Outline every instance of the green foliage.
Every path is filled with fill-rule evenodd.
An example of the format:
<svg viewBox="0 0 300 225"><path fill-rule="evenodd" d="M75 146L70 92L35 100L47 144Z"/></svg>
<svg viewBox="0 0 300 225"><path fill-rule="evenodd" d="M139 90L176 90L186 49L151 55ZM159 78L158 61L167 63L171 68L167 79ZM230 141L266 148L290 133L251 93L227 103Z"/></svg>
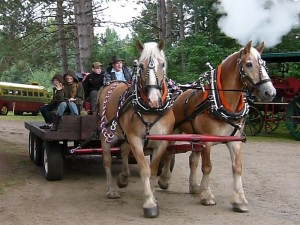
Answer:
<svg viewBox="0 0 300 225"><path fill-rule="evenodd" d="M115 30L107 28L105 33L101 36L96 38L94 45L94 49L92 57L92 61L100 61L104 66L108 66L110 62L112 56L117 55L124 59L125 63L126 63L130 66L131 66L134 59L136 59L136 52L135 47L133 41L129 38L125 38L124 40L120 40Z"/></svg>
<svg viewBox="0 0 300 225"><path fill-rule="evenodd" d="M173 79L181 83L188 83L197 80L200 75L210 69L205 65L208 61L213 67L217 67L221 62L225 58L232 53L238 50L241 46L236 45L230 48L225 48L223 44L217 43L212 43L209 37L205 35L201 34L195 34L195 35L188 37L182 41L181 41L174 47L167 49L166 53L168 62L168 77ZM229 39L226 40L230 41Z"/></svg>

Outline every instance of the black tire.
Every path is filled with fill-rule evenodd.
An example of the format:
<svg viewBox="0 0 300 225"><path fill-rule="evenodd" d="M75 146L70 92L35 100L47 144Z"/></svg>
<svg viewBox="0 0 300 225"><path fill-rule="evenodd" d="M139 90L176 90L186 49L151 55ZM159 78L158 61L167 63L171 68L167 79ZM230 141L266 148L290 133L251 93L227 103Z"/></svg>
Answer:
<svg viewBox="0 0 300 225"><path fill-rule="evenodd" d="M30 160L33 161L34 159L34 148L35 144L34 142L35 136L31 131L29 134L28 148L28 152Z"/></svg>
<svg viewBox="0 0 300 225"><path fill-rule="evenodd" d="M170 167L170 171L172 172L174 168L175 164L175 154L172 154L171 164ZM160 176L162 171L163 165L163 160L161 159L158 169L157 174L157 176ZM150 162L152 159L152 155L150 155Z"/></svg>
<svg viewBox="0 0 300 225"><path fill-rule="evenodd" d="M288 105L286 113L286 123L287 127L290 132L290 133L296 140L300 140L300 96L296 97L288 104Z"/></svg>
<svg viewBox="0 0 300 225"><path fill-rule="evenodd" d="M0 114L3 115L7 115L8 113L8 107L5 105L3 105L0 110Z"/></svg>
<svg viewBox="0 0 300 225"><path fill-rule="evenodd" d="M57 142L50 142L50 141L44 143L44 155L43 159L44 167L44 177L49 181L61 180L63 175L63 157L61 145Z"/></svg>
<svg viewBox="0 0 300 225"><path fill-rule="evenodd" d="M33 152L33 160L35 164L35 165L40 166L44 165L43 164L43 142L39 137L35 136L34 135Z"/></svg>
<svg viewBox="0 0 300 225"><path fill-rule="evenodd" d="M244 132L248 135L254 136L260 133L263 127L263 118L262 114L256 107L252 106L249 107L249 112L246 118L245 129L244 127Z"/></svg>

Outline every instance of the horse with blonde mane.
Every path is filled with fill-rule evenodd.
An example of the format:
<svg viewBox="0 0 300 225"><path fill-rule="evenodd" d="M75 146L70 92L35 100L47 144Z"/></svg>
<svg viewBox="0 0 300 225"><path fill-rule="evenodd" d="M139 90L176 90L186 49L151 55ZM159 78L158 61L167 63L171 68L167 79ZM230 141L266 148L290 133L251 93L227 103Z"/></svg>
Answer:
<svg viewBox="0 0 300 225"><path fill-rule="evenodd" d="M243 135L243 126L246 114L248 113L248 106L243 93L245 89L262 101L267 102L271 101L276 94L276 90L273 85L266 70L264 62L261 58L261 54L264 48L263 42L256 48L252 47L252 43L250 41L245 47L229 56L220 64L216 70L212 69L201 78L208 82L199 83L198 89L190 89L182 93L175 101L173 106L173 110L175 117L175 124L174 129L175 133L195 134L225 136L239 136ZM190 192L200 196L200 200L202 204L207 206L216 204L215 199L210 186L210 174L212 170L212 166L210 156L211 147L218 143L212 142L203 142L203 151L192 151L189 158L190 173L189 180L189 184ZM226 144L229 150L232 165L233 179L233 195L231 203L234 211L243 212L248 212L248 203L245 196L242 183L242 162L241 157L242 145L241 141L227 142ZM166 154L163 158L163 167L159 182L160 189L168 189L171 175L170 167L171 154ZM201 183L198 174L198 163L201 155L202 161L202 172L203 174Z"/></svg>
<svg viewBox="0 0 300 225"><path fill-rule="evenodd" d="M144 201L143 205L144 217L153 218L159 216L159 211L157 203L152 190L153 181L156 176L161 157L163 156L168 145L168 141L154 141L145 139L147 135L156 134L172 134L175 120L172 109L173 101L167 87L166 78L166 60L163 50L166 44L162 39L159 43L149 42L144 44L137 40L136 46L140 53L140 57L134 70L133 83L129 84L124 82L113 81L108 85L103 87L99 93L99 109L98 113L101 117L100 124L101 133L100 135L103 152L103 163L105 168L107 179L107 197L111 199L119 198L120 195L114 184L111 168L111 155L110 148L117 142L124 142L121 151L123 161L122 170L118 177L117 182L118 186L122 188L127 186L130 173L128 166L128 156L131 151L137 162L144 189ZM150 165L146 162L144 149L151 150L152 159Z"/></svg>

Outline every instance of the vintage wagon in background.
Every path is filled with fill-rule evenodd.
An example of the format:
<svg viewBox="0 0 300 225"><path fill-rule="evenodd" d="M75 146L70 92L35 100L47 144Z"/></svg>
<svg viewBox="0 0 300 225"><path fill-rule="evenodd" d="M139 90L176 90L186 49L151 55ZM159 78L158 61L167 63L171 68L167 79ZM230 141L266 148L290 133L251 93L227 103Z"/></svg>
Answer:
<svg viewBox="0 0 300 225"><path fill-rule="evenodd" d="M263 131L267 133L270 133L277 129L281 121L286 121L286 125L292 136L298 140L300 140L300 93L299 95L300 87L300 52L290 52L288 53L270 53L262 54L262 58L266 61L269 68L269 75L271 76L272 82L277 92L277 94L273 101L269 103L261 103L254 100L250 102L251 104L246 126L246 133L249 135L256 135ZM292 70L290 67L292 65Z"/></svg>

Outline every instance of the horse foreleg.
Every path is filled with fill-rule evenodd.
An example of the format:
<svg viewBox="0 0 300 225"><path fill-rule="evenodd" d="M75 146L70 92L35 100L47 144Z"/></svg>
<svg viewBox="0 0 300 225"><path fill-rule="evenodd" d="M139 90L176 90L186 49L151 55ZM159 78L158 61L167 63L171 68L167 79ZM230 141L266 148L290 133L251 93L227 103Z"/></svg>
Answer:
<svg viewBox="0 0 300 225"><path fill-rule="evenodd" d="M106 143L104 139L101 139L101 143L103 151L102 152L103 164L105 169L107 182L107 194L106 192L107 198L112 199L120 198L120 195L117 190L116 192L114 185L113 184L113 178L111 170L112 159L110 149L110 144Z"/></svg>
<svg viewBox="0 0 300 225"><path fill-rule="evenodd" d="M204 206L215 205L216 203L214 196L211 191L210 184L210 177L209 177L212 170L212 166L210 158L210 145L206 144L205 148L201 151L202 165L202 171L203 175L200 186L200 200L201 204L206 205Z"/></svg>
<svg viewBox="0 0 300 225"><path fill-rule="evenodd" d="M234 143L228 143L227 146L229 149L231 159L232 163L233 179L233 194L231 202L234 211L241 212L248 212L248 203L245 197L245 196L242 183L242 168L241 151L241 147L242 143L240 142L236 142Z"/></svg>
<svg viewBox="0 0 300 225"><path fill-rule="evenodd" d="M126 143L125 143L121 145L121 149L122 163L122 167L121 174L120 172L118 176L117 183L119 188L124 188L128 186L130 173L129 165L128 163L129 155L131 151L130 146Z"/></svg>
<svg viewBox="0 0 300 225"><path fill-rule="evenodd" d="M139 169L139 171L144 187L144 202L143 204L144 216L148 218L154 218L159 216L159 211L158 206L151 187L150 176L151 178L151 172L150 167L148 163L145 158L142 145L141 142L138 146L139 141L137 140L132 140L134 141L130 142L131 150L135 157L137 161Z"/></svg>

